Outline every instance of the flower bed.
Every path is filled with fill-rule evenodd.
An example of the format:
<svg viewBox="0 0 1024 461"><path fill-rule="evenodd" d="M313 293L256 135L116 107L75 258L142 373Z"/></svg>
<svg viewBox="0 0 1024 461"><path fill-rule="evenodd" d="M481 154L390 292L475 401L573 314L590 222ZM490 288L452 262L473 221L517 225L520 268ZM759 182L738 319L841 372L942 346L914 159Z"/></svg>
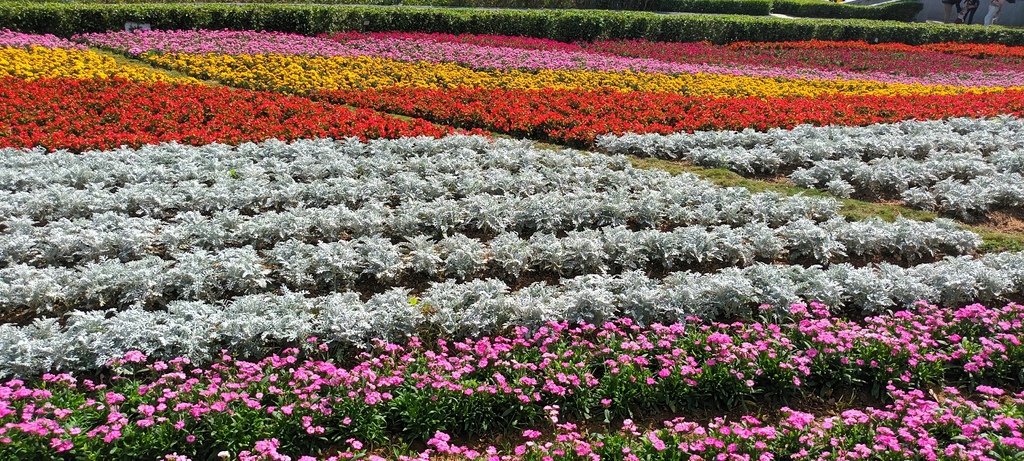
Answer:
<svg viewBox="0 0 1024 461"><path fill-rule="evenodd" d="M825 189L838 196L855 196L870 199L902 199L906 205L937 211L966 220L980 219L987 211L1019 209L1024 203L1024 167L1020 160L1024 122L1011 116L989 119L960 118L943 121L910 121L861 127L798 127L792 130L773 129L766 132L707 131L695 133L606 136L599 138L597 144L607 152L683 159L704 167L730 169L744 175L773 177L784 173L798 186Z"/></svg>
<svg viewBox="0 0 1024 461"><path fill-rule="evenodd" d="M182 54L226 54L233 55L272 54L341 57L363 56L409 62L454 63L477 70L587 70L611 72L627 71L672 74L709 74L787 79L848 80L911 84L940 84L977 87L989 86L1000 87L1012 86L1024 67L903 46L912 52L864 49L847 50L841 47L812 49L813 56L780 57L769 51L740 49L706 44L671 44L642 41L569 44L547 40L496 36L456 36L398 33L357 34L351 33L334 35L332 40L290 34L238 31L155 31L86 34L76 38L94 45L121 50L135 56L152 52Z"/></svg>
<svg viewBox="0 0 1024 461"><path fill-rule="evenodd" d="M924 395L897 391L910 386L1016 382L1024 356L1024 306L944 308L920 304L915 311L869 318L864 325L832 317L823 305L793 305L790 316L775 323L700 323L640 326L628 320L592 325L551 324L536 331L517 329L511 336L429 344L414 338L404 344L380 343L348 368L322 356L330 347L310 339L307 356L295 348L251 363L224 354L215 363L201 368L182 358L149 362L143 353L131 352L113 363L114 377L101 383L60 375L46 375L38 385L15 380L0 385L0 415L6 452L35 458L62 451L81 456L124 456L154 458L170 452L199 455L251 447L263 439L278 438L282 451L330 455L330 448L352 438L366 442L422 441L438 431L477 435L544 424L554 413L574 420L619 418L652 407L705 408L747 396L794 396L836 386L850 388L891 386L895 402L888 410L898 414ZM845 424L880 426L902 418L844 414ZM656 434L676 445L700 434L671 427ZM789 414L790 430L807 430L817 418L798 413ZM775 442L778 449L798 450L806 444L787 437ZM986 411L963 402L968 413Z"/></svg>
<svg viewBox="0 0 1024 461"><path fill-rule="evenodd" d="M441 123L464 127L471 127L583 146L591 145L597 136L609 133L656 133L667 134L681 131L789 128L802 124L820 125L864 125L912 119L939 119L964 116L985 117L1007 114L1024 115L1024 93L1016 91L981 95L946 96L824 96L813 98L699 98L667 93L561 90L449 89L389 88L370 90L325 92L318 96L330 101L425 118Z"/></svg>
<svg viewBox="0 0 1024 461"><path fill-rule="evenodd" d="M75 49L87 49L84 45L48 34L27 34L4 29L0 29L0 47L28 48L34 46L50 48Z"/></svg>
<svg viewBox="0 0 1024 461"><path fill-rule="evenodd" d="M986 386L977 386L978 396L963 395L955 389L944 389L941 393L891 390L895 403L877 408L851 408L834 415L817 415L784 407L777 421L750 415L732 419L721 418L702 424L680 418L664 421L661 427L644 430L631 420L625 420L620 431L605 433L588 431L583 427L569 422L557 423L548 436L537 430L523 430L523 442L506 452L491 447L476 449L455 443L447 433L439 432L428 441L429 449L415 456L399 459L490 459L513 460L586 459L715 459L770 460L785 457L816 460L882 458L953 460L980 460L1018 456L1024 447L1020 426L1023 421L1020 416L1024 395ZM263 441L249 454L255 459L273 459L280 446L274 439ZM351 451L327 459L351 459Z"/></svg>
<svg viewBox="0 0 1024 461"><path fill-rule="evenodd" d="M969 87L878 82L863 80L835 80L740 76L698 73L676 73L670 74L627 71L619 72L588 70L520 70L516 68L504 70L479 70L453 63L409 62L373 57L331 57L267 54L241 55L166 53L141 55L143 59L151 63L201 78L216 80L230 85L253 89L305 93L321 90L341 90L397 87L457 89L470 88L491 88L520 90L554 88L591 90L608 88L625 91L664 92L698 96L729 97L749 96L764 97L811 97L836 94L851 95L948 95L1003 92L1001 87Z"/></svg>
<svg viewBox="0 0 1024 461"><path fill-rule="evenodd" d="M195 79L184 77L174 77L138 64L124 64L117 62L114 58L89 50L50 48L32 45L27 48L13 47L0 47L0 78L38 79L43 78L65 78L84 79L107 78L112 77L144 82L157 82L198 83Z"/></svg>
<svg viewBox="0 0 1024 461"><path fill-rule="evenodd" d="M0 322L0 376L15 378L0 384L0 459L331 459L731 459L1014 459L1024 452L1024 376L1024 253L982 253L981 237L950 220L846 219L837 199L720 188L694 176L635 168L626 157L561 150L524 141L460 135L431 121L571 144L635 154L681 157L701 166L720 167L866 198L871 194L961 216L1023 204L1018 116L1024 111L1021 50L1006 46L940 43L926 46L808 41L717 45L614 40L568 43L525 37L356 32L317 37L268 32L191 30L84 34L70 40L0 30L0 149L0 180ZM308 32L349 24L370 31L392 17L442 22L446 31L483 27L502 17L431 11L401 16L377 9L203 6L184 23L278 24ZM559 36L594 36L586 21L555 28L546 16L525 12L514 17ZM117 8L100 23L158 13L157 26L183 10L178 5ZM78 7L50 7L64 19L46 27L76 28ZM653 24L682 30L708 19L676 17ZM710 30L701 22L700 37L750 36L739 29ZM613 37L631 37L642 23L615 23ZM822 22L811 35L853 36ZM566 14L558 20L610 20L611 16ZM371 108L420 117L410 120L384 115ZM8 8L17 21L38 21Z"/></svg>
<svg viewBox="0 0 1024 461"><path fill-rule="evenodd" d="M21 79L8 78L0 80L0 147L42 147L49 150L66 149L77 151L131 146L170 141L199 145L215 142L234 144L273 138L290 139L313 137L362 137L441 136L452 130L420 120L404 121L367 110L354 110L303 98L209 86L136 83L124 80L43 79L29 82Z"/></svg>

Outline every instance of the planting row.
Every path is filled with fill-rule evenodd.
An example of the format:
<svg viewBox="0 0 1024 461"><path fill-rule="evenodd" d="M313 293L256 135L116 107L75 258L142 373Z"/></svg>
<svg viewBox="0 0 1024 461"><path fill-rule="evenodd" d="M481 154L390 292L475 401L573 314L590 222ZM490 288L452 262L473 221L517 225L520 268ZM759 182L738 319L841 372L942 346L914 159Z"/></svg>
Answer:
<svg viewBox="0 0 1024 461"><path fill-rule="evenodd" d="M790 130L727 132L703 132L667 135L645 134L606 135L598 138L597 145L607 152L684 159L697 165L715 168L722 167L747 175L775 175L788 173L790 179L799 186L826 189L837 195L882 199L900 198L908 205L941 212L966 219L975 219L994 209L1017 209L1024 205L1024 160L1021 136L1024 131L1024 122L1016 118L1002 117L994 119L956 119L944 121L911 121L860 128L803 126Z"/></svg>
<svg viewBox="0 0 1024 461"><path fill-rule="evenodd" d="M875 124L863 127L831 126L820 127L800 126L790 129L726 131L700 131L657 136L601 136L596 145L612 152L668 158L682 158L714 167L726 167L742 173L773 175L812 165L822 160L854 159L864 162L886 158L904 158L910 160L923 160L936 154L970 154L991 162L994 169L1007 172L1024 172L1024 161L1013 155L1024 147L1024 120L1009 115L990 118L954 118L933 121L911 120L887 124ZM717 147L725 151L724 159L744 149L757 152L746 156L736 154L736 160L707 163L712 155L693 155L693 151L709 152Z"/></svg>
<svg viewBox="0 0 1024 461"><path fill-rule="evenodd" d="M167 259L122 251L120 256L131 261L101 260L72 268L17 265L0 269L0 319L28 311L40 315L54 315L73 309L117 308L159 305L171 300L200 300L212 302L241 295L286 289L319 292L358 288L367 281L386 286L415 286L414 281L498 277L516 286L521 277L560 276L613 273L629 270L664 271L744 267L758 261L826 265L852 260L885 260L896 263L931 261L943 255L959 255L974 249L981 240L971 232L952 230L951 226L902 221L892 225L878 221L855 222L829 221L820 226L803 219L774 230L760 223L737 228L683 227L667 233L654 230L635 232L623 227L606 227L599 230L571 231L564 237L539 232L526 240L513 233L499 234L487 243L459 233L436 241L426 236L410 236L398 245L380 236L313 244L288 239L261 253L249 247L171 253ZM127 241L138 248L142 242Z"/></svg>
<svg viewBox="0 0 1024 461"><path fill-rule="evenodd" d="M976 396L963 396L955 389L945 388L941 393L890 389L894 403L885 406L846 409L838 414L817 415L782 407L778 421L746 414L735 419L717 418L703 425L681 417L663 422L659 428L643 429L631 420L625 420L618 431L590 431L573 423L557 421L557 409L551 412L555 429L549 431L525 430L520 444L506 450L490 447L476 449L456 443L447 433L439 432L428 440L428 449L415 455L403 456L399 460L461 459L532 460L591 459L667 460L696 459L768 460L779 457L814 460L903 459L962 460L981 461L1019 456L1024 447L1021 429L1024 395L989 386L978 386ZM280 459L282 448L278 439L261 440L244 453L252 460ZM351 459L366 452L350 446L347 451L325 458L329 460Z"/></svg>
<svg viewBox="0 0 1024 461"><path fill-rule="evenodd" d="M85 45L49 34L28 34L6 29L0 29L0 47L24 48L28 49L32 47L41 47L57 49L86 49Z"/></svg>
<svg viewBox="0 0 1024 461"><path fill-rule="evenodd" d="M1024 357L1024 307L1012 304L998 309L975 305L956 310L919 303L913 311L869 318L862 324L832 317L822 304L794 305L778 321L748 324L699 323L640 326L628 319L592 324L551 323L533 331L518 327L510 335L455 342L412 339L398 343L380 342L346 367L330 358L330 344L312 338L298 347L249 363L222 351L210 366L201 366L185 356L162 361L131 350L111 363L115 378L99 383L65 374L46 374L38 384L14 379L0 385L0 419L4 433L0 441L7 455L39 459L60 454L102 458L113 455L150 460L169 452L206 457L227 449L236 453L272 436L283 453L329 454L328 448L361 448L349 439L367 442L423 441L439 431L476 435L533 427L549 427L562 419L608 421L656 407L708 408L754 397L765 399L805 395L832 388L889 389L894 416L874 418L854 411L841 416L845 424L883 424L897 419L909 397L924 398L922 393L900 389L928 386L970 385L993 401L1004 391L987 385L1019 385ZM805 429L815 418L794 412L788 416L795 429ZM779 439L774 442L795 451L807 441ZM915 437L926 448L929 439L899 431L893 442ZM1007 431L1019 431L1018 423L1003 419ZM968 414L982 409L960 399ZM947 399L958 401L953 389L946 389ZM918 423L937 424L926 416Z"/></svg>
<svg viewBox="0 0 1024 461"><path fill-rule="evenodd" d="M325 100L417 117L461 127L486 129L509 134L578 145L592 145L596 137L606 134L643 133L670 133L700 130L765 130L776 127L789 128L802 124L821 125L865 125L913 119L943 119L951 117L987 117L1024 114L1024 93L1017 91L987 94L951 96L917 95L897 97L879 97L833 95L810 98L704 98L665 93L549 89L543 90L391 88L387 89L348 91L329 91L316 96Z"/></svg>
<svg viewBox="0 0 1024 461"><path fill-rule="evenodd" d="M246 219L234 212L206 219L196 214L182 214L178 223L163 225L159 220L104 213L89 219L57 221L40 227L23 220L6 221L9 229L0 235L0 268L24 263L35 267L74 266L107 260L132 261L151 255L188 259L193 251L244 247L247 251L290 248L305 253L364 255L352 261L352 272L338 277L338 282L355 279L361 274L394 281L412 273L433 277L449 273L466 278L489 266L515 278L522 272L550 270L562 275L605 271L610 267L639 268L646 262L660 268L728 264L745 265L758 260L825 263L884 257L891 262L918 262L939 256L973 253L981 242L976 235L941 220L931 224L901 219L892 224L873 219L855 222L834 219L820 223L801 218L773 228L760 221L738 226L684 226L665 231L655 229L635 230L618 224L591 229L533 233L525 238L515 232L500 231L481 240L457 233L435 238L436 233L394 232L382 236L380 227L358 226L362 221L359 210L345 215L340 207L329 209L266 214L262 218ZM449 260L456 254L473 255L457 270ZM369 272L364 265L389 267L386 273ZM369 263L386 254L390 264ZM287 265L283 259L267 267ZM319 250L306 242L318 242Z"/></svg>
<svg viewBox="0 0 1024 461"><path fill-rule="evenodd" d="M809 224L806 218L823 219L835 212L830 203L787 199L775 195L709 194L708 201L669 207L664 205L674 194L661 195L651 202L632 197L579 192L552 192L524 200L515 195L483 196L473 199L423 201L408 200L393 208L371 203L355 209L340 204L321 207L298 206L246 216L237 210L216 211L205 215L194 210L174 214L168 222L145 216L138 217L114 212L99 212L87 218L54 220L41 225L26 217L13 217L4 222L5 230L0 236L0 266L21 263L37 265L66 265L106 258L128 260L147 254L162 254L202 249L248 246L263 250L287 239L311 242L378 236L399 240L420 235L438 238L458 232L488 239L502 233L517 233L527 238L535 232L550 233L628 226L632 233L693 226L764 227L767 231L784 226L868 246L870 252L879 251L895 239L919 243L921 252L908 258L922 257L930 251L948 248L967 253L977 244L975 236L961 232L940 221L936 225L915 223L888 224L866 223L851 236L839 237L831 234L834 229L857 229L856 225L829 219L830 225ZM573 207L566 212L545 215L553 201ZM732 196L747 201L732 208L713 200L719 198L723 201ZM940 237L948 241L932 248L926 242ZM709 189L707 184L696 183L688 189ZM635 205L649 208L629 211Z"/></svg>
<svg viewBox="0 0 1024 461"><path fill-rule="evenodd" d="M269 54L237 55L174 53L147 53L140 56L144 61L196 77L214 80L237 87L305 94L322 90L348 90L379 89L392 87L453 89L460 88L511 89L517 90L550 88L584 90L611 89L622 91L662 92L711 97L814 97L834 94L889 96L974 94L1006 91L1001 87L968 87L911 83L886 83L863 80L807 79L696 73L681 73L671 74L625 71L619 72L588 70L528 69L480 70L448 62L435 63L423 61L408 62L370 56L340 57Z"/></svg>
<svg viewBox="0 0 1024 461"><path fill-rule="evenodd" d="M471 68L485 70L560 70L627 71L675 74L703 73L757 77L817 79L822 80L867 80L893 83L1007 87L1014 84L1013 77L1024 69L1020 64L976 59L927 51L902 54L920 59L896 61L893 52L872 53L869 48L845 53L829 53L811 64L838 61L850 69L868 67L874 71L837 70L821 65L808 65L801 54L784 61L770 52L746 48L739 51L732 47L718 47L708 44L669 44L654 42L602 42L573 44L534 39L524 47L516 46L524 40L518 37L391 33L367 34L352 33L335 35L333 40L290 34L236 31L193 31L174 31L117 32L79 35L75 39L97 46L119 50L137 56L150 52L167 53L247 55L268 54L352 57L363 56L410 62L454 63ZM756 59L756 51L777 58L759 63ZM896 68L883 66L891 62L901 62ZM542 42L550 47L539 47L535 42Z"/></svg>
<svg viewBox="0 0 1024 461"><path fill-rule="evenodd" d="M12 77L27 79L52 78L62 77L83 79L116 77L135 81L150 82L158 81L184 83L199 83L195 79L184 77L173 77L163 72L148 68L140 64L118 62L112 57L90 50L47 48L36 46L26 48L6 47L0 44L0 80Z"/></svg>
<svg viewBox="0 0 1024 461"><path fill-rule="evenodd" d="M270 141L236 147L210 144L201 148L171 144L81 155L47 154L40 151L6 151L0 164L5 185L17 191L7 191L0 213L6 220L37 220L38 223L8 224L12 230L65 218L86 218L109 211L168 220L183 212L241 211L242 215L257 215L277 210L263 222L256 216L213 215L199 223L211 227L202 238L215 238L218 227L229 232L248 221L259 227L288 224L300 233L303 226L338 226L321 228L336 235L345 230L361 235L387 233L396 237L435 232L437 234L475 229L487 231L561 231L623 224L642 228L680 227L682 225L740 225L763 221L774 227L805 218L821 222L837 216L838 204L832 199L753 194L742 188L720 188L690 175L673 176L661 171L634 169L625 158L536 149L527 141L489 140L481 137L405 138L361 143L356 141L302 140L289 143ZM56 185L48 185L46 179L55 178Z"/></svg>
<svg viewBox="0 0 1024 461"><path fill-rule="evenodd" d="M762 304L779 307L804 299L819 299L856 316L909 305L920 299L933 299L948 305L962 305L978 301L999 302L1024 296L1024 253L1001 253L972 258L963 257L906 268L886 264L859 268L841 263L827 268L755 264L745 268L729 268L710 274L677 271L656 280L637 270L616 275L588 275L562 280L558 286L539 281L514 291L497 279L435 283L415 294L409 288L393 288L362 300L357 292L341 292L311 299L299 293L249 295L225 302L171 301L164 310L127 309L70 313L63 322L44 318L23 326L0 325L0 363L22 375L52 369L71 370L92 368L133 349L167 358L181 354L197 359L223 347L238 351L249 351L311 335L348 345L366 346L371 338L395 339L417 334L463 337L497 333L517 325L538 325L548 321L602 321L626 316L642 322L677 321L693 314L704 318L752 318ZM221 283L212 277L207 283Z"/></svg>
<svg viewBox="0 0 1024 461"><path fill-rule="evenodd" d="M889 43L873 43L850 41L827 41L817 40L768 42L764 41L738 42L723 46L702 42L680 43L653 42L644 40L620 40L616 41L596 41L591 44L581 44L590 51L684 63L701 62L723 65L750 65L786 68L806 68L833 71L861 72L876 76L891 75L914 77L935 83L960 81L955 75L964 71L983 80L989 72L997 74L1019 68L1024 47L1012 47L1003 45L965 44L929 44L917 46ZM1007 82L999 84L992 80L993 86L1007 86Z"/></svg>
<svg viewBox="0 0 1024 461"><path fill-rule="evenodd" d="M18 78L2 78L0 82L0 147L12 147L81 150L105 149L173 141L201 145L213 142L232 143L270 139L295 139L317 137L391 138L422 135L439 136L452 132L450 128L437 126L421 120L403 120L366 110L354 110L304 98L199 85L174 85L103 79L84 80L65 78L28 81Z"/></svg>
<svg viewBox="0 0 1024 461"><path fill-rule="evenodd" d="M344 32L321 35L342 41L358 38L391 38L539 50L583 51L629 57L647 58L670 62L769 66L788 68L816 68L832 70L882 72L915 76L929 74L951 74L961 71L1009 69L1024 63L1024 47L992 43L932 43L917 45L860 41L842 41L830 40L740 41L722 45L701 41L662 42L642 39L594 40L568 42L527 36L406 32Z"/></svg>

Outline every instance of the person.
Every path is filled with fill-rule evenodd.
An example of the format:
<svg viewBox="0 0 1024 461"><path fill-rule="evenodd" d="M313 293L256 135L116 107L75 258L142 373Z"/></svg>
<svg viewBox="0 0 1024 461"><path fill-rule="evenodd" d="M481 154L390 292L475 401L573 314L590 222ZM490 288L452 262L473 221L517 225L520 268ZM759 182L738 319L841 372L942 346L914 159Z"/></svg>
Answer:
<svg viewBox="0 0 1024 461"><path fill-rule="evenodd" d="M1002 9L1006 3L1012 3L1016 0L1011 1L1009 0L991 0L983 23L987 26L997 23L1000 13Z"/></svg>
<svg viewBox="0 0 1024 461"><path fill-rule="evenodd" d="M969 25L972 24L974 16L976 12L980 5L980 0L965 0L962 10L958 16L957 23L961 23Z"/></svg>
<svg viewBox="0 0 1024 461"><path fill-rule="evenodd" d="M942 0L943 5L944 9L944 22L948 23L952 22L953 14L953 8L955 5L958 15L961 11L960 0Z"/></svg>

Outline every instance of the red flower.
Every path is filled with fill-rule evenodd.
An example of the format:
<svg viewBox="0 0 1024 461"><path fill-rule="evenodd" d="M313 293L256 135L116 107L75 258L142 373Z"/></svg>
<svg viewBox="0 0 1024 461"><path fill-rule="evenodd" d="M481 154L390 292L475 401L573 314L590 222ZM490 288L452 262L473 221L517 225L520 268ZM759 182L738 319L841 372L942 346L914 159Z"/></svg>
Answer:
<svg viewBox="0 0 1024 461"><path fill-rule="evenodd" d="M29 81L0 78L0 147L25 147L42 146L50 150L65 149L76 151L113 148L123 145L137 147L143 144L173 141L196 145L218 142L232 144L276 138L284 140L318 137L396 138L406 136L442 136L454 130L417 119L407 121L365 109L355 110L321 101L313 101L307 98L219 87L132 82L123 80L86 80L62 79Z"/></svg>
<svg viewBox="0 0 1024 461"><path fill-rule="evenodd" d="M436 122L467 128L481 128L510 134L578 145L589 145L600 134L631 132L644 133L755 128L761 130L777 127L789 128L799 124L826 125L862 125L911 119L939 119L958 116L993 116L1001 114L1024 114L1024 92L1016 91L978 95L932 96L825 96L813 98L725 98L691 97L671 93L565 90L519 90L464 88L454 89L427 89L391 88L386 89L325 92L314 96L325 100L430 119Z"/></svg>

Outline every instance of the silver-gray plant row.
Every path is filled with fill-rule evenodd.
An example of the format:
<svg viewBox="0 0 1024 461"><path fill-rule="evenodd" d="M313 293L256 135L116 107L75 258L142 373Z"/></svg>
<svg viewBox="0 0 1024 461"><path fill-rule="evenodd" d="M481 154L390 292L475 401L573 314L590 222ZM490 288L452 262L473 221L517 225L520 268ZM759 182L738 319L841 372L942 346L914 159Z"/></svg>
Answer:
<svg viewBox="0 0 1024 461"><path fill-rule="evenodd" d="M729 268L713 273L676 272L657 280L635 270L616 275L591 274L563 280L557 285L540 282L512 291L506 283L493 279L437 282L416 295L408 288L393 288L364 300L355 292L339 292L317 297L289 292L243 296L226 303L175 301L159 312L137 309L72 312L63 325L54 318L38 319L25 326L0 325L0 374L31 375L45 371L92 369L133 348L161 358L185 355L201 362L221 348L247 352L312 335L341 344L365 346L371 338L397 339L412 334L439 333L455 337L493 333L515 325L537 325L550 320L599 321L628 315L644 323L682 320L689 316L753 315L763 305L783 307L798 300L814 299L855 312L871 313L910 305L920 298L951 305L1019 299L1024 292L1024 253L999 253L974 258L960 257L906 268L889 264L856 267L843 263L826 268L759 263L745 268Z"/></svg>
<svg viewBox="0 0 1024 461"><path fill-rule="evenodd" d="M1006 116L990 119L959 118L940 121L908 121L859 127L822 127L800 126L791 130L777 129L761 132L751 130L684 133L668 135L646 134L605 135L598 139L597 145L606 152L684 159L703 167L726 168L748 176L786 174L796 185L826 190L841 197L897 198L912 206L966 219L978 219L990 211L1020 208L1024 201L1024 120Z"/></svg>
<svg viewBox="0 0 1024 461"><path fill-rule="evenodd" d="M487 242L458 233L436 240L424 235L409 236L399 243L380 236L316 243L286 240L263 252L248 246L213 250L200 249L173 254L167 260L150 254L127 262L109 258L75 267L14 265L0 270L0 315L29 310L36 315L59 314L71 309L148 306L176 299L211 301L283 288L309 291L353 289L358 282L367 280L387 286L409 285L412 278L464 280L494 275L510 281L529 274L577 275L639 269L673 270L746 266L759 261L826 265L849 260L923 261L944 255L960 255L974 250L980 242L976 235L945 222L927 223L905 220L889 223L876 220L849 222L837 219L818 224L802 219L774 229L760 222L738 227L682 227L666 232L655 230L634 231L622 226L567 232L564 237L539 232L525 239L514 233L502 233Z"/></svg>
<svg viewBox="0 0 1024 461"><path fill-rule="evenodd" d="M1024 288L1024 254L972 256L981 240L948 221L847 221L839 217L836 200L751 193L741 188L720 188L695 177L633 168L625 158L576 152L540 150L525 142L455 136L438 140L422 138L370 142L318 140L193 147L172 144L77 155L8 150L0 153L0 217L0 316L15 323L0 326L0 371L8 373L88 369L133 348L160 356L184 354L200 359L216 348L255 349L312 334L360 347L370 338L437 332L456 336L495 332L512 325L534 325L547 320L593 320L629 315L645 322L681 320L688 315L718 316L749 315L762 303L780 307L799 299L816 299L857 312L874 312L924 299L955 304L1012 299Z"/></svg>

